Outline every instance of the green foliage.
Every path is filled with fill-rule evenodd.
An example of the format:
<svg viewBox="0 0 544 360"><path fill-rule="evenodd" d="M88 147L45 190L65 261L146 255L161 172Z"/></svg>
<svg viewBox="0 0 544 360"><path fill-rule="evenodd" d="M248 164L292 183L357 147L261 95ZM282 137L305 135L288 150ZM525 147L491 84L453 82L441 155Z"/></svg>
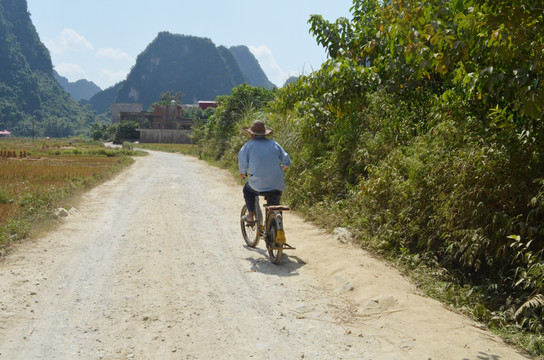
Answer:
<svg viewBox="0 0 544 360"><path fill-rule="evenodd" d="M353 20L343 18L331 23L316 15L309 22L318 43L325 47L332 59L318 71L279 92L278 111L299 111L300 150L304 161L301 168L293 167L290 178L296 185L291 196L295 204L322 209L323 204L342 216L335 216L360 233L366 243L382 252L399 253L406 251L437 262L459 275L460 281L475 286L489 285L484 292L482 308L475 311L476 316L492 323L496 313L507 310L518 315L504 318L536 334L542 329L542 309L544 247L542 201L544 133L542 118L544 108L543 37L543 13L536 2L479 1L459 0L429 2L401 1L382 2L369 0L353 2ZM348 64L366 80L359 87L342 80L342 73L331 72L332 64ZM326 90L334 82L340 103L331 107L327 91L318 88L321 82ZM356 176L340 172L337 163L352 169ZM350 104L363 94L367 99L356 106ZM343 143L336 140L353 137L358 133L358 139ZM325 79L324 72L334 79Z"/></svg>
<svg viewBox="0 0 544 360"><path fill-rule="evenodd" d="M535 1L525 0L519 2L456 0L426 2L393 0L389 2L368 0L354 2L351 20L343 18L331 23L316 15L309 22L317 42L325 47L331 58L312 74L300 77L276 92L268 107L252 110L235 96L219 98L220 106L210 120L199 128L199 145L233 166L235 155L245 140L237 129L258 117L266 118L267 125L275 129L274 137L290 154L293 164L287 172L287 198L292 207L316 216L329 227L348 225L364 244L390 258L400 259L411 267L442 267L454 284L435 291L444 300L461 307L470 307L472 316L496 328L520 330L530 351L542 355L544 272L544 175L543 70L543 13Z"/></svg>
<svg viewBox="0 0 544 360"><path fill-rule="evenodd" d="M16 136L43 136L60 137L76 135L86 135L92 123L96 120L94 114L74 101L68 94L61 89L54 77L52 65L49 53L39 38L30 20L27 8L26 1L0 0L0 63L0 128L9 130Z"/></svg>
<svg viewBox="0 0 544 360"><path fill-rule="evenodd" d="M157 103L160 105L170 105L172 101L176 102L177 103L181 103L181 99L185 96L184 95L181 91L176 92L175 94L171 91L167 91L160 94L160 101Z"/></svg>
<svg viewBox="0 0 544 360"><path fill-rule="evenodd" d="M333 23L326 21L320 16L315 15L310 19L311 29L319 44L325 46L332 58L348 58L360 64L372 67L379 75L385 88L392 92L402 93L415 88L425 87L439 94L444 90L456 88L477 108L484 112L490 109L509 107L530 118L540 118L544 110L544 26L541 3L530 0L513 2L490 0L486 1L458 0L426 2L393 0L384 6L378 0L354 1L352 22L342 17Z"/></svg>
<svg viewBox="0 0 544 360"><path fill-rule="evenodd" d="M91 128L90 135L91 139L96 140L110 140L112 136L112 135L108 126L106 125L101 125L97 123L94 123Z"/></svg>
<svg viewBox="0 0 544 360"><path fill-rule="evenodd" d="M257 88L246 84L242 84L232 89L232 94L220 96L216 98L218 105L214 112L207 121L201 121L196 124L195 133L195 142L206 145L203 151L209 156L219 159L223 156L229 140L234 134L240 131L238 124L240 120L265 108L269 102L274 98L274 91L263 88Z"/></svg>
<svg viewBox="0 0 544 360"><path fill-rule="evenodd" d="M196 106L192 106L194 107L184 108L182 110L182 116L188 118L194 119L197 121L207 121L215 111L215 107L209 107L205 110L202 110L200 107Z"/></svg>
<svg viewBox="0 0 544 360"><path fill-rule="evenodd" d="M11 200L8 194L4 189L0 189L0 204L6 204Z"/></svg>
<svg viewBox="0 0 544 360"><path fill-rule="evenodd" d="M112 125L113 141L120 144L127 140L135 140L140 138L140 134L137 130L139 126L138 122L134 121L122 121L121 123Z"/></svg>

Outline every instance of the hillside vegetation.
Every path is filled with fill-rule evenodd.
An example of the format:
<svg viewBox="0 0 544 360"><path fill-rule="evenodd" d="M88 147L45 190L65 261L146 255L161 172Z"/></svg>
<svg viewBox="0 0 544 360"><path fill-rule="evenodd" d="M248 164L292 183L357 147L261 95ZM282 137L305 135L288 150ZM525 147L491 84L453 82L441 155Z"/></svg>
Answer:
<svg viewBox="0 0 544 360"><path fill-rule="evenodd" d="M400 263L415 276L425 269L435 277L428 293L458 307L535 354L544 354L544 126L542 119L544 104L544 10L540 1L494 1L450 0L426 2L393 0L387 7L379 0L354 1L350 19L342 18L332 23L316 15L309 19L310 28L318 43L326 48L330 58L320 69L276 91L238 87L231 96L221 98L217 110L208 122L200 124L195 134L202 155L234 168L237 152L247 139L239 129L257 118L264 119L275 131L273 136L291 155L294 165L286 172L288 187L286 198L290 205L331 228L338 226L349 227L362 245Z"/></svg>
<svg viewBox="0 0 544 360"><path fill-rule="evenodd" d="M100 114L108 112L113 102L140 102L146 109L157 100L161 93L168 92L176 93L181 92L184 96L180 99L182 103L191 104L201 100L212 100L219 96L229 94L233 87L245 83L255 86L274 87L262 70L257 60L247 47L242 45L229 48L222 46L216 46L210 39L194 36L174 34L162 31L157 36L137 58L136 63L125 80L103 91L97 93L88 100L81 101Z"/></svg>
<svg viewBox="0 0 544 360"><path fill-rule="evenodd" d="M262 86L268 89L272 89L277 86L270 81L268 79L255 56L252 54L247 46L233 46L229 48L229 50L235 58L239 64L243 72L246 79L246 83L252 86L258 87Z"/></svg>
<svg viewBox="0 0 544 360"><path fill-rule="evenodd" d="M210 39L198 37L161 32L138 57L134 66L124 82L120 86L115 96L115 102L141 102L146 109L155 101L161 93L167 91L176 92L180 91L185 95L181 102L191 104L200 100L213 100L216 96L229 94L232 88L247 81L242 69L232 52L224 46L216 46ZM92 104L95 99L91 99ZM255 66L259 67L258 62Z"/></svg>
<svg viewBox="0 0 544 360"><path fill-rule="evenodd" d="M161 32L138 57L136 62L126 79L102 91L94 84L86 80L79 80L73 83L55 73L49 52L41 41L31 20L26 0L0 0L0 130L8 130L18 137L49 137L88 136L94 124L103 125L112 121L109 112L112 104L116 102L141 102L146 109L159 98L160 94L166 92L183 92L183 103L192 104L200 100L213 100L216 96L230 94L232 88L246 82L259 86L272 86L255 58L246 46L235 46L232 51L223 46L217 46L209 39Z"/></svg>
<svg viewBox="0 0 544 360"><path fill-rule="evenodd" d="M90 99L94 95L99 92L102 91L97 85L90 81L83 79L78 80L74 82L71 82L66 78L60 75L54 70L54 76L57 81L62 88L71 95L72 98L77 101Z"/></svg>
<svg viewBox="0 0 544 360"><path fill-rule="evenodd" d="M61 137L87 134L91 124L97 121L95 114L83 107L71 98L69 94L63 91L54 77L52 64L49 52L41 41L30 19L26 1L16 0L0 0L0 128L10 130L15 136L38 136Z"/></svg>

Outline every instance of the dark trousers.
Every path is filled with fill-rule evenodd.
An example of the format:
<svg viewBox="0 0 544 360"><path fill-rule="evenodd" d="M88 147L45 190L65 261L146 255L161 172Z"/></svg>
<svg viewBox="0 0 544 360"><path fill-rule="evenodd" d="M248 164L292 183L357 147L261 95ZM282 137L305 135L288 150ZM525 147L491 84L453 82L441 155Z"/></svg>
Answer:
<svg viewBox="0 0 544 360"><path fill-rule="evenodd" d="M259 192L253 189L246 183L243 189L243 193L246 205L248 211L255 212L255 198L260 195L265 196L266 201L270 205L279 205L281 201L282 191L276 190L265 192Z"/></svg>

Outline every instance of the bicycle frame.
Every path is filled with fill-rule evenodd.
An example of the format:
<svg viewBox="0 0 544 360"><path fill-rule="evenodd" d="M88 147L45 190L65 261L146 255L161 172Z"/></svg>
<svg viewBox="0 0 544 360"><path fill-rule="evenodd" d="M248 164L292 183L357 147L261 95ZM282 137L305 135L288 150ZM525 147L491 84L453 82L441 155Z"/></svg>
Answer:
<svg viewBox="0 0 544 360"><path fill-rule="evenodd" d="M276 209L282 205L265 205L266 213L265 225L266 223L265 230L267 234L271 227L272 218L275 220L276 230L276 234L275 243L282 245L286 243L286 239L285 234L283 227L283 220L282 211L286 210L288 209Z"/></svg>
<svg viewBox="0 0 544 360"><path fill-rule="evenodd" d="M274 221L276 231L274 244L281 245L281 249L295 249L286 243L286 238L283 223L283 211L288 211L290 207L283 205L274 205L264 204L265 214L263 219L262 209L259 202L259 198L262 196L266 199L266 195L260 195L255 197L256 218L259 225L260 234L265 240L269 249L276 249L279 247L275 247L270 244L269 233L271 229L273 219Z"/></svg>
<svg viewBox="0 0 544 360"><path fill-rule="evenodd" d="M290 250L295 248L286 243L286 239L283 220L283 212L290 210L288 206L284 205L274 205L268 204L269 199L266 193L255 197L255 204L254 223L248 223L244 220L244 216L248 213L248 208L244 205L241 211L241 223L242 234L247 245L252 248L256 247L260 239L264 239L266 244L266 248L271 262L275 264L279 264L282 258L283 250ZM260 204L260 197L262 196L266 199L266 203L263 205Z"/></svg>

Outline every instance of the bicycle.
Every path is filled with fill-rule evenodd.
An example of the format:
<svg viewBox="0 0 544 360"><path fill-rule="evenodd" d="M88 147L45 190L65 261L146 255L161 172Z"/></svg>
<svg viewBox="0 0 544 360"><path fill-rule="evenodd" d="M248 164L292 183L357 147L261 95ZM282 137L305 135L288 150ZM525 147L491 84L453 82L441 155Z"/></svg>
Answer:
<svg viewBox="0 0 544 360"><path fill-rule="evenodd" d="M254 248L258 245L260 239L264 238L270 261L276 265L280 263L284 250L294 250L295 248L286 243L285 232L283 226L283 212L291 209L285 205L272 205L268 204L268 198L267 193L263 193L255 198L255 206L254 223L247 223L243 218L248 212L246 205L244 204L241 210L240 221L242 234L245 241L249 247ZM263 205L265 216L263 220L263 209L260 208L259 200L260 196L264 197L267 203Z"/></svg>

